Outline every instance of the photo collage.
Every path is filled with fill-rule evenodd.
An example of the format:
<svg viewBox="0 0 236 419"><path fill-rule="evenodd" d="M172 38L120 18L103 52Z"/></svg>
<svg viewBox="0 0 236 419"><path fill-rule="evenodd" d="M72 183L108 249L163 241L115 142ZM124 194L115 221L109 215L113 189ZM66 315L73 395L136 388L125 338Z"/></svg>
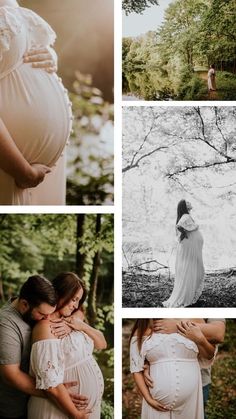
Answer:
<svg viewBox="0 0 236 419"><path fill-rule="evenodd" d="M3 419L236 419L236 36L236 0L0 0L0 415Z"/></svg>

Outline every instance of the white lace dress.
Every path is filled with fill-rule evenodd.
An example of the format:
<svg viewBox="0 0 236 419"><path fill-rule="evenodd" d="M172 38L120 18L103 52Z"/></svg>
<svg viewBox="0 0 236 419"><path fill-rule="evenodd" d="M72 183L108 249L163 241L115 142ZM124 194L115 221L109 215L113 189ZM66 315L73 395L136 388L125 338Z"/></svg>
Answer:
<svg viewBox="0 0 236 419"><path fill-rule="evenodd" d="M44 182L35 188L23 190L17 187L13 178L0 169L0 204L15 205L53 205L65 203L65 185L66 181L65 168L65 157L63 151L68 140L71 129L72 121L71 104L68 98L67 92L56 74L50 74L44 70L32 68L31 64L23 62L23 54L31 48L46 47L54 44L56 35L50 26L40 17L32 11L24 8L5 7L0 7L0 115L17 146L29 163L41 163L52 167L52 173L46 176Z"/></svg>
<svg viewBox="0 0 236 419"><path fill-rule="evenodd" d="M173 291L168 300L162 303L164 307L182 307L194 304L199 298L202 293L204 285L204 268L202 255L203 241L202 235L197 225L189 214L184 214L179 221L177 225L183 227L188 233L188 238L185 238L178 243L175 268L175 278Z"/></svg>
<svg viewBox="0 0 236 419"><path fill-rule="evenodd" d="M150 364L150 374L154 384L153 388L149 388L152 397L172 409L168 412L161 412L154 409L143 398L141 419L204 419L203 400L203 395L200 368L198 360L198 349L195 343L176 333L172 334L163 334L153 333L150 338L145 336L140 353L137 344L137 337L131 338L130 353L130 365L131 373L143 371L145 358Z"/></svg>
<svg viewBox="0 0 236 419"><path fill-rule="evenodd" d="M79 382L78 386L73 387L69 390L87 396L89 401L88 408L91 408L93 412L89 416L90 419L100 419L100 409L104 386L103 377L100 369L92 354L93 350L93 340L84 333L76 331L62 339L51 339L38 341L32 345L30 364L30 374L36 378L36 389L47 389L66 382L77 381ZM37 397L30 397L28 404L28 419L65 419L69 416L65 414L49 400Z"/></svg>

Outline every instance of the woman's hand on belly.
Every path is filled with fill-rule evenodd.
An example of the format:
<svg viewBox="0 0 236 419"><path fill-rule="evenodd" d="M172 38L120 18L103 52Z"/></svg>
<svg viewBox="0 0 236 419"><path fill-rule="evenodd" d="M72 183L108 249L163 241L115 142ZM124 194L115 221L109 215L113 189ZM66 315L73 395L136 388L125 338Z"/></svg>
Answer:
<svg viewBox="0 0 236 419"><path fill-rule="evenodd" d="M150 397L150 399L146 400L148 404L156 410L159 411L166 412L170 410L168 407L166 407L162 404L156 400Z"/></svg>
<svg viewBox="0 0 236 419"><path fill-rule="evenodd" d="M55 51L50 48L42 48L38 49L32 49L28 51L24 54L23 61L25 63L33 64L32 65L33 68L40 68L50 73L56 72L57 70L57 59Z"/></svg>
<svg viewBox="0 0 236 419"><path fill-rule="evenodd" d="M50 168L44 165L40 164L32 164L30 168L29 173L21 178L15 179L16 184L19 188L24 189L29 188L33 188L37 186L41 183L42 183L46 175L47 174L51 172Z"/></svg>

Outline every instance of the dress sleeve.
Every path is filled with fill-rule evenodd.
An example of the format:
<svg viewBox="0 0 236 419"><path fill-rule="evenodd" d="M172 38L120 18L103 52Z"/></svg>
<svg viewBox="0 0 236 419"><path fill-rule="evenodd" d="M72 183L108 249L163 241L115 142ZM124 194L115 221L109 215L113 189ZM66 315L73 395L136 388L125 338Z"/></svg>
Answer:
<svg viewBox="0 0 236 419"><path fill-rule="evenodd" d="M23 8L22 9L22 13L27 23L29 29L30 37L31 48L44 47L52 46L55 42L56 38L56 35L54 31L48 23L42 18L37 14L31 10Z"/></svg>
<svg viewBox="0 0 236 419"><path fill-rule="evenodd" d="M21 25L19 21L12 11L9 8L5 7L1 7L0 12L0 61L2 60L4 52L9 50L10 48L12 38L18 33L21 32Z"/></svg>
<svg viewBox="0 0 236 419"><path fill-rule="evenodd" d="M39 341L33 344L31 352L31 371L35 377L36 381L36 389L47 389L51 387L57 387L58 385L63 383L64 371L64 359L60 340L51 339Z"/></svg>
<svg viewBox="0 0 236 419"><path fill-rule="evenodd" d="M142 351L140 352L138 348L137 339L138 338L134 337L131 339L130 348L130 369L131 373L143 371L144 367L145 355Z"/></svg>
<svg viewBox="0 0 236 419"><path fill-rule="evenodd" d="M200 355L198 359L199 363L201 369L206 369L212 366L215 360L216 356L218 352L218 345L216 345L215 349L214 356L210 359L201 358Z"/></svg>
<svg viewBox="0 0 236 419"><path fill-rule="evenodd" d="M177 225L183 228L187 231L192 231L198 229L198 225L197 225L189 214L184 214L179 221Z"/></svg>

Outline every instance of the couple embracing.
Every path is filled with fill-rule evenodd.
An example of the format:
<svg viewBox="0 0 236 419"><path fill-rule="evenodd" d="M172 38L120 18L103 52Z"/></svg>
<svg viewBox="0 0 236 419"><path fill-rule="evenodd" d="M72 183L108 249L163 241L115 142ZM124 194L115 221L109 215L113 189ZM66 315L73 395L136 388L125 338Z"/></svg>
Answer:
<svg viewBox="0 0 236 419"><path fill-rule="evenodd" d="M92 354L93 348L100 349L106 348L106 342L102 333L84 322L83 306L86 296L86 290L84 284L75 273L67 272L58 275L52 282L38 275L32 276L24 283L20 291L19 297L14 299L3 307L0 312L0 419L64 419L68 418L79 419L91 418L96 419L100 418L100 408L104 385L101 371Z"/></svg>

